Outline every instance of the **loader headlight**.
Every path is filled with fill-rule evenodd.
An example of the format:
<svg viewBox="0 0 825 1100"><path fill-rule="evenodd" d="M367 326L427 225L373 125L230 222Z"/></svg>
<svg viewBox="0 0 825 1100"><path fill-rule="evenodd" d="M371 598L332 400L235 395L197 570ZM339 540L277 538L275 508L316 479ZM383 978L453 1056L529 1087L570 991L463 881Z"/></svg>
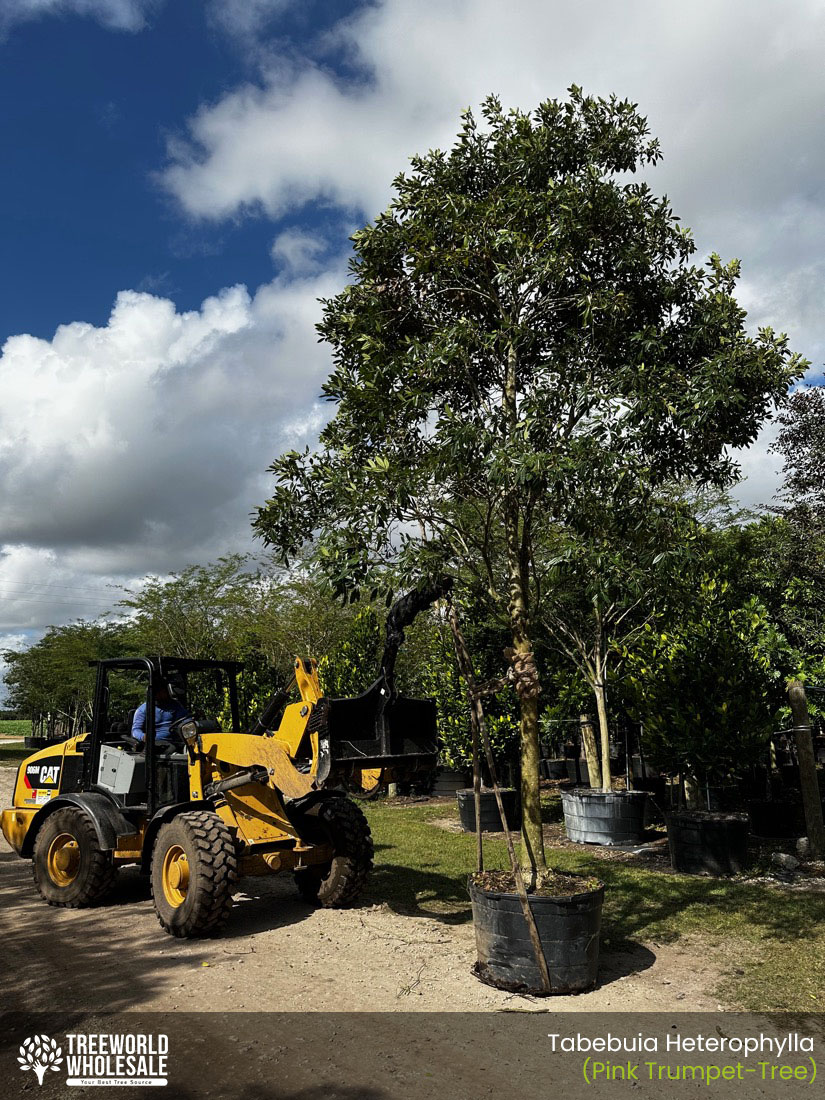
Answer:
<svg viewBox="0 0 825 1100"><path fill-rule="evenodd" d="M192 741L197 737L198 731L197 723L193 720L189 719L181 723L179 730L182 737L188 742Z"/></svg>

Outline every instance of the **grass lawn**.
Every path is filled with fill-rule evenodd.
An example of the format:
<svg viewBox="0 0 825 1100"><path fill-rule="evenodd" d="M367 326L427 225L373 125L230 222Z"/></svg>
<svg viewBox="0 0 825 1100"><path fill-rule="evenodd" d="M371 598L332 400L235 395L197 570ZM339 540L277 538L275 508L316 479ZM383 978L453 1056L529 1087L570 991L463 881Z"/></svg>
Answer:
<svg viewBox="0 0 825 1100"><path fill-rule="evenodd" d="M714 879L654 871L636 864L599 859L586 848L548 849L548 857L558 869L594 874L607 884L601 943L608 948L629 941L653 945L677 940L684 935L699 936L720 959L720 968L728 975L716 994L728 1004L755 1011L822 1012L825 1008L825 892L806 892L738 879ZM370 891L400 911L431 916L451 924L472 920L465 876L475 867L475 837L471 834L455 834L430 824L435 818L458 817L450 804L395 806L382 801L364 804L376 845L376 865ZM485 839L485 864L492 869L508 867L504 840Z"/></svg>
<svg viewBox="0 0 825 1100"><path fill-rule="evenodd" d="M29 756L31 755L34 750L24 748L22 741L17 744L17 742L0 743L0 766L4 765L9 766L16 766Z"/></svg>

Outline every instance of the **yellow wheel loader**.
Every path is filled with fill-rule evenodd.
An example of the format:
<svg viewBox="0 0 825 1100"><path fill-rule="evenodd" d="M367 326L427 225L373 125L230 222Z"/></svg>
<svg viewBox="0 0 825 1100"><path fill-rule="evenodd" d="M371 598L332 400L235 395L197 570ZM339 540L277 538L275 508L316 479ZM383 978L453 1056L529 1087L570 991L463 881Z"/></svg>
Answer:
<svg viewBox="0 0 825 1100"><path fill-rule="evenodd" d="M292 873L301 895L328 908L353 902L363 890L372 865L373 847L366 817L345 790L375 791L382 782L409 778L434 766L436 757L436 719L433 701L396 697L384 672L360 697L323 699L314 660L295 659L293 684L301 698L289 704L287 691L273 699L252 728L241 733L236 663L156 657L98 661L91 731L33 754L19 766L12 807L1 812L2 834L19 855L32 860L35 886L48 904L74 908L97 904L111 891L119 867L136 863L150 876L153 902L162 927L173 936L188 937L218 933L228 917L237 880L244 875ZM168 738L155 737L156 692L185 699L190 679L208 676L232 728L222 732L216 722L184 717L171 725ZM131 715L118 719L115 700L129 677L145 691L145 738L137 742L131 735Z"/></svg>

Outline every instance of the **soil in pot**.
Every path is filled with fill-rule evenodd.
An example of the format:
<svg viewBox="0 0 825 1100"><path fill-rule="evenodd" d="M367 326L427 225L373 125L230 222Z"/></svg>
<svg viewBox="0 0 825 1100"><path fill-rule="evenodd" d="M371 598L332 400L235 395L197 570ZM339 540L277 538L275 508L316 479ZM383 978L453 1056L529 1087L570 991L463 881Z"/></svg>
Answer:
<svg viewBox="0 0 825 1100"><path fill-rule="evenodd" d="M592 989L597 981L600 925L605 886L596 879L572 875L557 875L551 877L538 891L529 895L529 903L537 926L551 981L551 993L568 994ZM545 992L512 874L507 872L481 872L469 876L468 882L472 904L478 959L473 971L484 983L513 992L541 995Z"/></svg>
<svg viewBox="0 0 825 1100"><path fill-rule="evenodd" d="M480 822L482 831L501 832L503 829L494 790L481 789ZM456 791L461 826L464 831L475 832L476 827L474 791L471 787ZM519 792L513 788L501 788L500 790L507 826L511 830L518 830L520 826L520 801Z"/></svg>
<svg viewBox="0 0 825 1100"><path fill-rule="evenodd" d="M668 834L672 865L675 870L691 873L709 873L715 875L726 875L738 873L745 869L747 861L749 824L747 815L734 813L718 813L688 810L672 812L668 820Z"/></svg>
<svg viewBox="0 0 825 1100"><path fill-rule="evenodd" d="M649 795L644 791L610 791L578 789L561 792L566 832L569 839L577 843L592 843L610 846L641 843L644 836L645 807Z"/></svg>

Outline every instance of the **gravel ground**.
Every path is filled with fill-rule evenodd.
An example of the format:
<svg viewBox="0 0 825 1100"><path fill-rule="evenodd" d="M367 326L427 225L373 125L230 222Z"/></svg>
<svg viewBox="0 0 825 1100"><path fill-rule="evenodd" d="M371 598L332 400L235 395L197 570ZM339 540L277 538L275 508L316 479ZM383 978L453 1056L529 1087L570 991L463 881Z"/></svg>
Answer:
<svg viewBox="0 0 825 1100"><path fill-rule="evenodd" d="M32 883L30 862L18 859L0 836L0 920L5 978L0 994L0 1009L116 1011L136 1010L289 1011L539 1011L711 1011L720 1007L712 993L720 978L719 963L700 941L683 939L675 944L637 944L625 951L602 951L599 987L590 993L544 1000L510 995L483 985L470 974L475 957L473 924L398 914L369 892L359 907L342 911L315 910L299 899L290 878L243 879L226 932L219 940L177 941L163 933L155 917L146 881L130 868L121 873L115 895L107 905L90 910L51 909L40 898ZM15 768L0 767L0 806L10 806Z"/></svg>

